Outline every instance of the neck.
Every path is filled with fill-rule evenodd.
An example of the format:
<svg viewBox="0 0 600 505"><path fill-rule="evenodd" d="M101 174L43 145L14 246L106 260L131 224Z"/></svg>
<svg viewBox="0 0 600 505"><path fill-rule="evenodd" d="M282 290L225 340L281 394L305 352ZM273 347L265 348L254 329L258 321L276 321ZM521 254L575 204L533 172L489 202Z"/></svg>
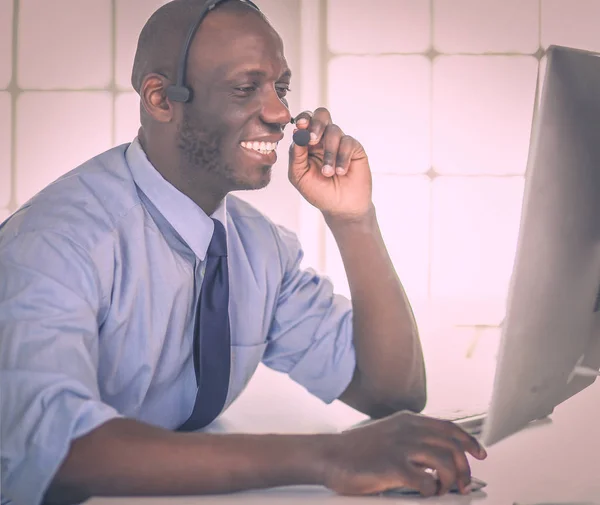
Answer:
<svg viewBox="0 0 600 505"><path fill-rule="evenodd" d="M149 161L165 180L199 206L205 214L209 216L214 213L228 193L218 188L218 182L210 175L187 170L180 164L174 164L172 160L180 158L179 153L160 143L149 142L141 130L138 136L141 145Z"/></svg>

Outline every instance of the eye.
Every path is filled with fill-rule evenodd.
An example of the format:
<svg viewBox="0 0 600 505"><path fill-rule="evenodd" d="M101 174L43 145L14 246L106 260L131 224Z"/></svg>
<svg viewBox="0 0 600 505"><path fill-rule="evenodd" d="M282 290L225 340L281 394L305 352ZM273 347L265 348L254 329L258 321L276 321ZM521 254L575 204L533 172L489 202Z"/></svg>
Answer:
<svg viewBox="0 0 600 505"><path fill-rule="evenodd" d="M240 92L241 93L245 94L249 94L255 91L256 91L257 87L253 85L251 86L244 86L236 87L235 90Z"/></svg>
<svg viewBox="0 0 600 505"><path fill-rule="evenodd" d="M289 86L288 84L282 84L280 85L276 85L276 89L281 98L287 95L287 93L292 91Z"/></svg>

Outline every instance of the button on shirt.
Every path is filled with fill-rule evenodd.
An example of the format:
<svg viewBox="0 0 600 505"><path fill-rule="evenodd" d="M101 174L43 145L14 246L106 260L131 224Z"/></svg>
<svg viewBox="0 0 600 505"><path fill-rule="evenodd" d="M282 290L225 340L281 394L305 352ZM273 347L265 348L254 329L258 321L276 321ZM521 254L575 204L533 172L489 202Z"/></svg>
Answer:
<svg viewBox="0 0 600 505"><path fill-rule="evenodd" d="M352 339L352 314L349 300L333 293L331 282L312 271L299 268L303 253L295 234L275 224L244 201L230 194L211 217L164 179L150 163L136 138L132 143L116 147L92 159L45 188L0 226L0 364L2 504L37 505L68 451L70 442L113 418L127 417L175 430L191 415L197 391L192 352L194 312L201 285L204 261L213 230L212 217L221 221L226 228L230 282L231 368L227 407L240 395L260 362L287 375L328 404L339 396L349 384L356 364Z"/></svg>

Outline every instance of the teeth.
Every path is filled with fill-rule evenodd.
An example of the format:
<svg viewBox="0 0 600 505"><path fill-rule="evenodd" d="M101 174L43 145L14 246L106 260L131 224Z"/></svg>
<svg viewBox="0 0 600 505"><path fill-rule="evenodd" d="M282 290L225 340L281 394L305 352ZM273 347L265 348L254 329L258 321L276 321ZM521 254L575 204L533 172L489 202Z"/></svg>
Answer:
<svg viewBox="0 0 600 505"><path fill-rule="evenodd" d="M253 142L241 142L240 145L245 148L254 150L262 153L263 154L267 154L273 151L277 148L278 143L266 142L261 142L255 141Z"/></svg>

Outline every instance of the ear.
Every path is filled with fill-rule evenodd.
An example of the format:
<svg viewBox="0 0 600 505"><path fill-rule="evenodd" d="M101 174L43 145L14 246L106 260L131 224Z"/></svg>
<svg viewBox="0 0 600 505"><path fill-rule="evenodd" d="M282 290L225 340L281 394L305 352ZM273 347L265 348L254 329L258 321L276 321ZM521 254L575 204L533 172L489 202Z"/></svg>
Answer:
<svg viewBox="0 0 600 505"><path fill-rule="evenodd" d="M173 120L174 115L173 104L168 100L166 91L171 82L165 77L157 73L147 74L143 81L140 92L141 101L147 113L156 121L163 123L167 123Z"/></svg>

